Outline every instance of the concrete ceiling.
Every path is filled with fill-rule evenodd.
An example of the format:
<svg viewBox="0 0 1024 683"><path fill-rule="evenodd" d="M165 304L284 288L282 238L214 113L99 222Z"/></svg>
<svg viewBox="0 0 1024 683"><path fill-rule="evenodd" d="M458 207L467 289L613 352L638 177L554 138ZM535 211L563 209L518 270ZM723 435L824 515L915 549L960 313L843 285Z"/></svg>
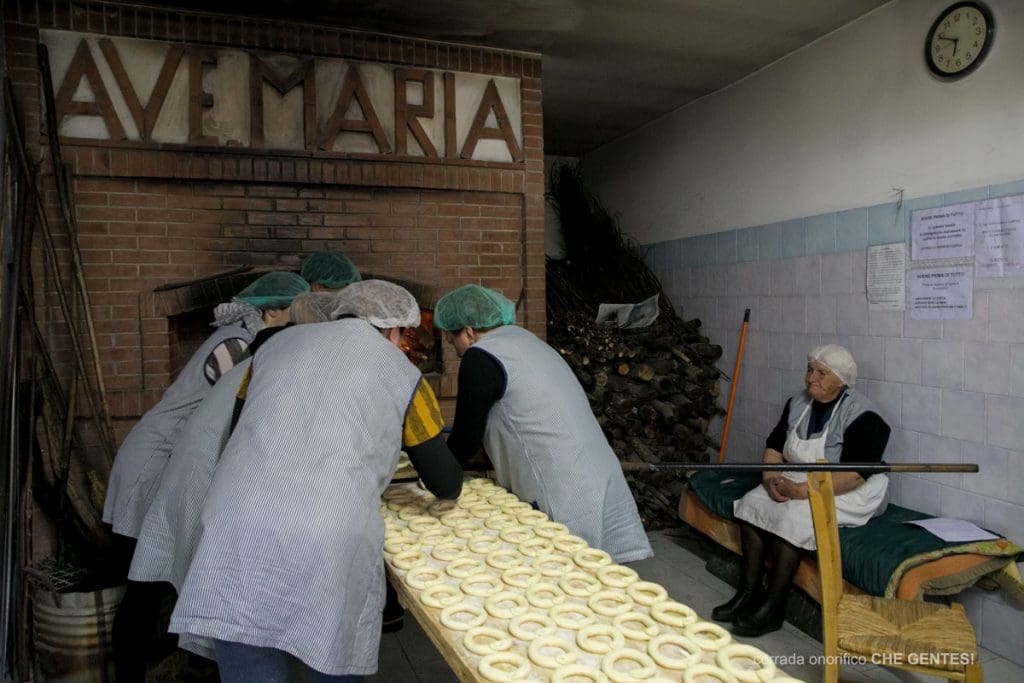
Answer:
<svg viewBox="0 0 1024 683"><path fill-rule="evenodd" d="M365 30L542 53L545 150L549 154L579 156L694 100L729 85L872 10L890 0L302 0L272 3L230 0L171 0L171 4L198 9L303 20Z"/></svg>

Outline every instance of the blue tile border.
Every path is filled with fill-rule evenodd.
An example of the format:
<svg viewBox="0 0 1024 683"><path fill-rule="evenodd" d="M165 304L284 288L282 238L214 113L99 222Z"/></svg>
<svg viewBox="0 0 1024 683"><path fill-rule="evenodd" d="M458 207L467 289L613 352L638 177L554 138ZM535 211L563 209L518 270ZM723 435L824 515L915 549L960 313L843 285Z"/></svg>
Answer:
<svg viewBox="0 0 1024 683"><path fill-rule="evenodd" d="M912 211L1024 193L1024 180L1012 182L876 205L863 207L697 236L664 241L640 246L640 253L649 265L669 268L740 263L810 255L841 253L863 249L870 245L908 241Z"/></svg>

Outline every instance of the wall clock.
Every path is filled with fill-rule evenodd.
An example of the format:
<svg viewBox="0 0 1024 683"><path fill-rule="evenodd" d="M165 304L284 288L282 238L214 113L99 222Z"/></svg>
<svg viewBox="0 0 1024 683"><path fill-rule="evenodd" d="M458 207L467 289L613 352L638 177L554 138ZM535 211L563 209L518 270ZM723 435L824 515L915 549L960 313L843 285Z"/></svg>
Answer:
<svg viewBox="0 0 1024 683"><path fill-rule="evenodd" d="M952 4L940 14L929 30L925 45L926 61L931 71L941 77L952 79L963 77L978 67L990 49L994 35L994 23L992 15L988 8L980 2L966 1Z"/></svg>

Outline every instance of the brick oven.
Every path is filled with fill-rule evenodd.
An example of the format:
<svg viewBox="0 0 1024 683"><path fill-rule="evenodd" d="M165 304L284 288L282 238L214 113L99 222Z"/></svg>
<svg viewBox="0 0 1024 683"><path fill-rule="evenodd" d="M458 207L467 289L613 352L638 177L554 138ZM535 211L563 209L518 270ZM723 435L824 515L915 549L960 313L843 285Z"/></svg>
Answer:
<svg viewBox="0 0 1024 683"><path fill-rule="evenodd" d="M90 292L103 373L119 436L158 399L204 326L211 300L184 302L182 288L166 289L167 283L243 277L233 268L296 269L306 253L327 248L344 251L362 271L409 284L428 310L439 293L468 282L494 287L519 303L519 321L537 334L544 334L543 159L540 56L354 32L338 28L93 2L16 3L6 10L7 61L36 159L48 159L36 51L37 41L48 47L63 161L70 166L86 280ZM34 267L39 318L59 364L71 364L67 330L54 296L53 274L37 257ZM453 350L444 348L434 382L449 418L458 365ZM53 191L44 195L54 223L61 221ZM43 185L52 187L52 169L44 165Z"/></svg>

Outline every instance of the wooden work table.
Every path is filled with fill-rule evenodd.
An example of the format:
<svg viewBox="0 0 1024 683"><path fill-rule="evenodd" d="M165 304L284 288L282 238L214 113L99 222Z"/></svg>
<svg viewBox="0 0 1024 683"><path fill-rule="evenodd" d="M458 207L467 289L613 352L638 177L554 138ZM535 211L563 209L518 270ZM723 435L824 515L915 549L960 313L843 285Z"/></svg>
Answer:
<svg viewBox="0 0 1024 683"><path fill-rule="evenodd" d="M467 631L453 629L441 623L441 608L425 605L420 599L421 591L405 583L409 560L437 568L443 575L449 563L433 558L431 546L415 542L420 533L411 531L409 525L454 531L471 534L474 541L482 536L488 536L510 553L521 553L520 545L501 541L498 530L486 526L490 515L503 514L482 507L489 500L502 500L511 512L530 510L503 489L483 480L469 480L463 490L463 496L455 507L450 509L414 484L394 484L385 493L382 514L388 527L392 551L402 543L413 550L392 552L385 548L385 564L388 577L402 605L417 621L458 678L462 683L481 683L489 680L478 669L482 656L469 651L463 643ZM530 667L526 677L514 680L550 681L556 670L539 666L528 657L529 641L513 637L511 648L505 651L516 653L527 659ZM571 645L576 654L576 663L600 669L603 656L582 650L576 644L577 631L560 627L554 634ZM572 564L574 553L563 554L571 564L560 576L549 571L541 581L558 585L569 573L581 571L595 578L597 569L587 563L578 567ZM652 680L681 681L683 670L656 666ZM507 633L510 621L486 613L484 625ZM683 628L649 621L659 637L666 634L683 635ZM523 553L517 562L544 570L548 567L534 554ZM624 648L648 654L648 641L626 638ZM652 618L651 608L629 599L631 614L638 613L645 619ZM699 654L701 664L716 665L716 654L714 649L701 647ZM614 671L622 680L630 680L627 670L640 665L619 662ZM671 645L662 647L659 653L679 657L686 652ZM589 598L567 595L566 601L586 607ZM463 602L483 607L485 598L466 595ZM596 623L612 625L613 617L597 614ZM738 657L731 662L756 668L754 661ZM450 586L458 586L461 580L444 575L443 581ZM503 585L501 589L526 595L526 589ZM500 578L503 570L485 565L487 572ZM602 586L603 590L616 591L626 597L627 589ZM547 611L531 605L528 612L547 615ZM549 522L537 522L537 530L547 530ZM396 555L401 555L405 569L396 565ZM483 560L483 555L466 552L468 556ZM536 521L538 512L522 516ZM447 512L455 512L462 518L445 517ZM573 683L587 679L572 677ZM568 537L578 544L580 539ZM783 677L779 670L774 677Z"/></svg>

